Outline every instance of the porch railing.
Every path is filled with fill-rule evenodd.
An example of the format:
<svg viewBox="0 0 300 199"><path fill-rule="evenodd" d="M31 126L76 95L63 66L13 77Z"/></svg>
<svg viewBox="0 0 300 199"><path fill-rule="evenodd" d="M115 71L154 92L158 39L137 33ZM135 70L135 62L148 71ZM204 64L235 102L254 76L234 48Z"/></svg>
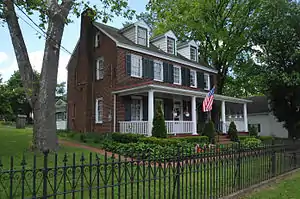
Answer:
<svg viewBox="0 0 300 199"><path fill-rule="evenodd" d="M188 134L192 133L192 129L193 123L192 121L167 121L165 122L166 126L168 135L169 134L174 134L172 135L181 134Z"/></svg>
<svg viewBox="0 0 300 199"><path fill-rule="evenodd" d="M130 133L146 135L148 134L148 121L121 121L120 124L120 132L123 133Z"/></svg>

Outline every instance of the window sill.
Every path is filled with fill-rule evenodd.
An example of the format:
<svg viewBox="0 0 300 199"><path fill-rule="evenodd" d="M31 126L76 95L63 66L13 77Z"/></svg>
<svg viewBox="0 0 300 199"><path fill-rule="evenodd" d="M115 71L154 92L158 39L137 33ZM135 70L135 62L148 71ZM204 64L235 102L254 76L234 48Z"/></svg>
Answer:
<svg viewBox="0 0 300 199"><path fill-rule="evenodd" d="M140 78L141 80L142 76L138 76L132 75L129 77Z"/></svg>
<svg viewBox="0 0 300 199"><path fill-rule="evenodd" d="M163 82L163 80L155 79L153 79L154 81Z"/></svg>
<svg viewBox="0 0 300 199"><path fill-rule="evenodd" d="M103 124L103 121L96 121L95 124Z"/></svg>
<svg viewBox="0 0 300 199"><path fill-rule="evenodd" d="M173 82L174 85L181 85L181 83L177 83Z"/></svg>
<svg viewBox="0 0 300 199"><path fill-rule="evenodd" d="M189 86L192 88L197 88L197 86Z"/></svg>

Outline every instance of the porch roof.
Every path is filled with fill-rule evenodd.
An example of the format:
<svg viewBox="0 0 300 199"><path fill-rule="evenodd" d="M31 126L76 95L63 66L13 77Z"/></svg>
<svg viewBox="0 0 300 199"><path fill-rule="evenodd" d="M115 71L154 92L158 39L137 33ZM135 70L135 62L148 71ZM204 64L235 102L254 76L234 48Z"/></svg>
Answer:
<svg viewBox="0 0 300 199"><path fill-rule="evenodd" d="M149 84L147 85L143 85L124 89L111 92L114 94L118 94L121 96L129 95L147 92L152 89L154 92L158 92L172 94L177 95L192 96L190 97L195 96L200 98L204 98L207 94L207 92L203 92L199 91L191 90L184 89L171 87L153 84ZM238 103L249 103L253 101L251 100L238 98L227 96L216 94L214 96L215 101L216 100L229 102Z"/></svg>

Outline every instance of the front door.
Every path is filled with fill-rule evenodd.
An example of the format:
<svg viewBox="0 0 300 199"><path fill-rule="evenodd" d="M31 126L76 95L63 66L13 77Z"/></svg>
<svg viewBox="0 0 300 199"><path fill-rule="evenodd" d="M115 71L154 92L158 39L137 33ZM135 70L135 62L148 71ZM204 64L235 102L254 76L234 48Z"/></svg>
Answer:
<svg viewBox="0 0 300 199"><path fill-rule="evenodd" d="M183 133L182 130L182 101L174 101L174 103L173 108L174 106L173 113L173 131L175 134L182 133Z"/></svg>

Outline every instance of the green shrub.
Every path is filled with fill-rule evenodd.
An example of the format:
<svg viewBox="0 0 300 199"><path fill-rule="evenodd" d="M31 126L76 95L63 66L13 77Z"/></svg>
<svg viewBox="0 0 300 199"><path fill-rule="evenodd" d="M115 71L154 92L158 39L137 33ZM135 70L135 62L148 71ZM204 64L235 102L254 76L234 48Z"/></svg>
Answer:
<svg viewBox="0 0 300 199"><path fill-rule="evenodd" d="M80 141L86 143L87 141L87 137L85 133L81 133L80 136Z"/></svg>
<svg viewBox="0 0 300 199"><path fill-rule="evenodd" d="M228 135L231 141L236 141L234 142L238 141L238 134L235 123L232 121L229 126L228 133Z"/></svg>
<svg viewBox="0 0 300 199"><path fill-rule="evenodd" d="M258 133L256 127L252 125L250 125L249 130L249 135L255 137L259 134Z"/></svg>
<svg viewBox="0 0 300 199"><path fill-rule="evenodd" d="M274 138L271 136L259 136L258 139L260 139L262 141L272 141Z"/></svg>
<svg viewBox="0 0 300 199"><path fill-rule="evenodd" d="M182 141L186 141L187 143L196 144L209 143L209 137L207 136L189 136L191 137L186 137L170 138L173 139Z"/></svg>
<svg viewBox="0 0 300 199"><path fill-rule="evenodd" d="M162 106L159 104L156 111L153 121L152 135L153 137L162 138L167 138L167 130L166 128L164 116L162 110Z"/></svg>
<svg viewBox="0 0 300 199"><path fill-rule="evenodd" d="M238 140L242 141L243 140L247 139L248 138L252 138L249 136L243 135L245 136L238 136Z"/></svg>
<svg viewBox="0 0 300 199"><path fill-rule="evenodd" d="M112 140L117 142L124 143L135 143L139 141L139 139L144 137L144 136L139 134L125 133L127 134L123 133L121 133L115 132L111 134L111 136Z"/></svg>
<svg viewBox="0 0 300 199"><path fill-rule="evenodd" d="M205 137L206 135L209 139L209 142L212 143L216 142L215 141L215 130L214 123L211 121L209 121L209 122L205 124L203 132Z"/></svg>
<svg viewBox="0 0 300 199"><path fill-rule="evenodd" d="M257 148L261 146L262 146L262 141L259 139L252 137L248 137L250 138L247 138L241 141L240 145L242 148L251 149Z"/></svg>
<svg viewBox="0 0 300 199"><path fill-rule="evenodd" d="M139 141L147 144L154 144L162 146L176 146L180 145L182 141L180 140L178 140L170 138L163 138L149 137L146 137L139 139Z"/></svg>

